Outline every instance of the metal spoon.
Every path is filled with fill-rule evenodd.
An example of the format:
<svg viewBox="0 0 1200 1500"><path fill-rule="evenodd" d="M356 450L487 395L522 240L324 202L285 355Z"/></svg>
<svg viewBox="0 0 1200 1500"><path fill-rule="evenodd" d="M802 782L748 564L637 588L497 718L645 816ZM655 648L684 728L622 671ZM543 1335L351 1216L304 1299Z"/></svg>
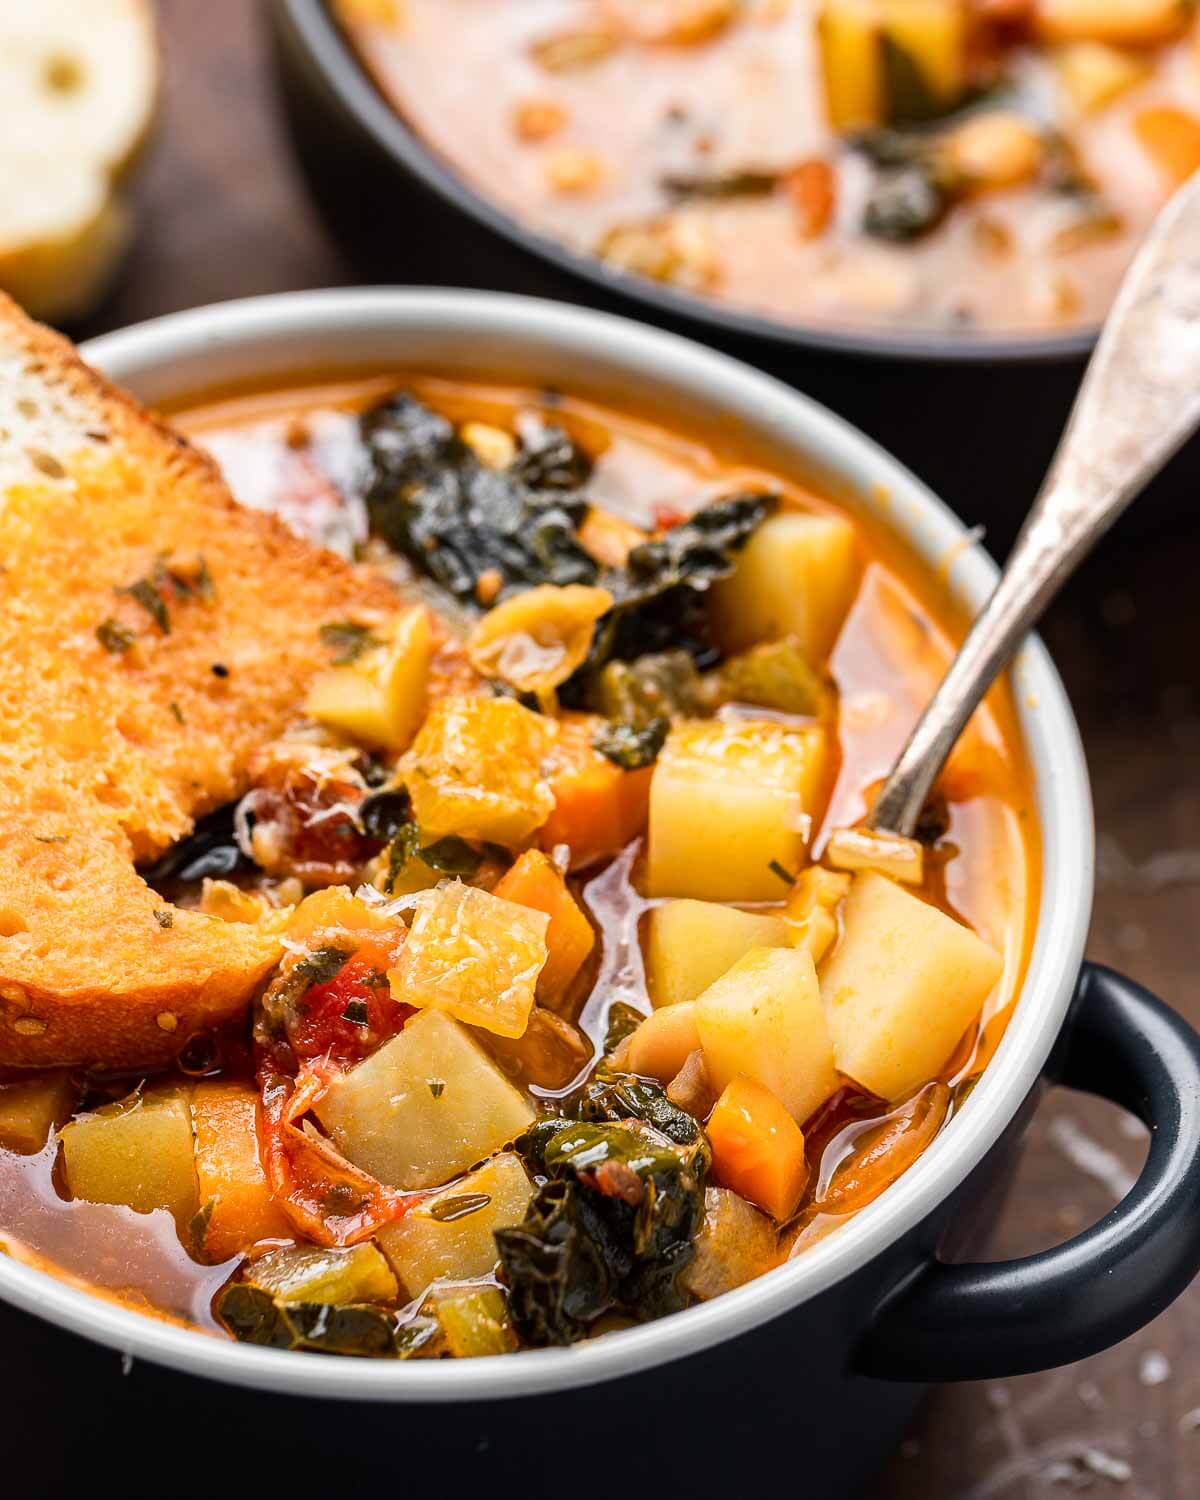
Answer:
<svg viewBox="0 0 1200 1500"><path fill-rule="evenodd" d="M900 754L868 818L869 829L911 836L932 788L960 734L994 680L1082 558L1200 424L1200 177L1199 173L1165 206L1126 276L1101 335L1055 458L997 585Z"/></svg>

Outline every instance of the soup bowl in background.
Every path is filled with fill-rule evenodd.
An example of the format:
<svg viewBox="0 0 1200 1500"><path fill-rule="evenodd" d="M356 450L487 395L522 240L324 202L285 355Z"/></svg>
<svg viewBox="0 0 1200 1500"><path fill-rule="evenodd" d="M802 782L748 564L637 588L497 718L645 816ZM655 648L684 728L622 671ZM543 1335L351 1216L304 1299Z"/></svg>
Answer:
<svg viewBox="0 0 1200 1500"><path fill-rule="evenodd" d="M883 1462L928 1382L1013 1375L1081 1358L1129 1335L1173 1300L1200 1266L1200 1040L1180 1018L1131 982L1081 961L1092 899L1093 830L1088 782L1077 731L1060 682L1041 644L1031 639L1014 667L1019 720L1044 839L1038 928L1025 982L1001 1045L962 1109L907 1174L836 1232L782 1267L706 1305L572 1347L465 1361L362 1362L248 1347L156 1320L0 1256L0 1298L93 1340L173 1370L263 1392L224 1400L229 1423L260 1432L263 1403L303 1435L305 1462L347 1463L348 1432L356 1459L383 1442L402 1455L406 1479L439 1482L452 1452L456 1483L552 1485L548 1476L569 1472L572 1494L612 1493L613 1471L585 1460L600 1447L614 1459L657 1453L682 1494L747 1493L754 1474L794 1473L810 1497L852 1492ZM394 368L559 389L683 429L730 433L761 466L812 477L896 535L915 562L932 571L955 559L948 587L963 612L978 611L995 583L996 569L950 512L885 451L811 400L750 369L671 335L598 313L508 296L379 288L268 297L177 314L93 341L83 355L149 404L177 408L221 388L286 383L304 375ZM976 1245L1026 1119L1047 1081L1094 1091L1135 1113L1152 1129L1148 1159L1134 1189L1102 1222L1063 1245L1025 1260L995 1264L952 1263ZM353 1417L327 1405L332 1400L356 1403Z"/></svg>

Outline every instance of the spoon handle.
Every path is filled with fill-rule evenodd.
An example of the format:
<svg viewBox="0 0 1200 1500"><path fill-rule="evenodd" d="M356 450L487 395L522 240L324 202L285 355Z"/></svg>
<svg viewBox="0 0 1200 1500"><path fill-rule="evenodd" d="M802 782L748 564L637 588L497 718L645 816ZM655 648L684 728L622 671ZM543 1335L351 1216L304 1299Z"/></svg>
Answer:
<svg viewBox="0 0 1200 1500"><path fill-rule="evenodd" d="M1125 278L1094 353L1055 458L995 590L905 745L872 809L867 826L910 836L939 773L975 708L1077 564L1200 423L1200 173L1163 210Z"/></svg>

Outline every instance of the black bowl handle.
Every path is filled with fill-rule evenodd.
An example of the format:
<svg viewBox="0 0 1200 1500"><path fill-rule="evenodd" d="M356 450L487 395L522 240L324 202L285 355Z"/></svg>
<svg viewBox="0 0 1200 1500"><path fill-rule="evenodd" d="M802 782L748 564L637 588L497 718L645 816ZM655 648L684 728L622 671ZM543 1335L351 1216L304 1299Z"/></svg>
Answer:
<svg viewBox="0 0 1200 1500"><path fill-rule="evenodd" d="M1082 1359L1126 1339L1170 1304L1200 1269L1200 1036L1180 1017L1140 986L1104 967L1088 964L1082 971L1072 1014L1050 1076L1068 1087L1096 1094L1136 1114L1151 1130L1149 1154L1137 1182L1123 1200L1096 1225L1061 1246L1025 1259L991 1264L925 1264L883 1303L854 1363L860 1372L879 1378L928 1382L1000 1378L1035 1372Z"/></svg>

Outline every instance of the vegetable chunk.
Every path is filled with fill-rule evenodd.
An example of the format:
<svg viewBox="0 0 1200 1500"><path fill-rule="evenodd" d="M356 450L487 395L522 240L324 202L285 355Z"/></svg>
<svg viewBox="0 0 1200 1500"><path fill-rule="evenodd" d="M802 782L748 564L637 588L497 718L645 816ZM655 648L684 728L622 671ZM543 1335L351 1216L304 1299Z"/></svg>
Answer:
<svg viewBox="0 0 1200 1500"><path fill-rule="evenodd" d="M155 1093L136 1092L119 1102L76 1117L61 1132L67 1185L73 1196L89 1202L123 1204L142 1214L164 1208L171 1212L182 1232L196 1210L197 1187L191 1118L186 1095L178 1088Z"/></svg>
<svg viewBox="0 0 1200 1500"><path fill-rule="evenodd" d="M260 1240L291 1237L293 1231L285 1215L273 1201L260 1158L257 1131L258 1095L240 1084L213 1081L197 1083L192 1095L191 1109L200 1210L194 1232L195 1250L214 1263L236 1256Z"/></svg>
<svg viewBox="0 0 1200 1500"><path fill-rule="evenodd" d="M539 1002L552 1008L561 1001L592 950L596 939L592 926L569 890L559 870L544 853L530 849L522 855L495 887L495 897L544 913L549 920L545 935L547 957L537 981L537 995Z"/></svg>
<svg viewBox="0 0 1200 1500"><path fill-rule="evenodd" d="M403 764L403 776L412 800L414 816L427 840L453 835L515 847L545 822L555 804L543 767L557 734L555 722L525 708L513 700L478 697L446 697L434 704Z"/></svg>
<svg viewBox="0 0 1200 1500"><path fill-rule="evenodd" d="M424 715L428 673L435 643L428 609L418 605L400 615L391 628L388 638L347 664L336 666L314 680L305 705L307 713L322 723L364 744L400 751L407 749Z"/></svg>
<svg viewBox="0 0 1200 1500"><path fill-rule="evenodd" d="M647 976L653 1003L661 1007L694 1000L751 948L784 946L788 940L788 929L781 917L750 913L711 902L679 899L657 908L650 913L647 952Z"/></svg>
<svg viewBox="0 0 1200 1500"><path fill-rule="evenodd" d="M409 1298L419 1297L436 1279L465 1280L491 1275L499 1258L494 1231L518 1225L524 1220L534 1188L518 1155L505 1151L474 1172L409 1211L402 1219L381 1229L378 1239Z"/></svg>
<svg viewBox="0 0 1200 1500"><path fill-rule="evenodd" d="M342 1155L386 1184L408 1191L439 1186L509 1143L534 1121L534 1111L523 1095L510 1083L458 1022L439 1010L427 1010L411 1019L399 1035L336 1082L314 1110Z"/></svg>
<svg viewBox="0 0 1200 1500"><path fill-rule="evenodd" d="M726 651L739 651L762 641L791 635L811 662L823 661L833 646L857 588L859 569L853 524L839 517L786 511L766 518L738 556L732 577L713 585L712 601L716 631Z"/></svg>
<svg viewBox="0 0 1200 1500"><path fill-rule="evenodd" d="M707 1130L713 1154L712 1174L718 1182L766 1211L778 1222L786 1221L796 1210L808 1180L804 1134L778 1098L769 1089L749 1078L738 1076L727 1086L710 1115Z"/></svg>
<svg viewBox="0 0 1200 1500"><path fill-rule="evenodd" d="M779 1260L776 1227L766 1215L728 1188L710 1186L706 1189L704 1221L695 1242L696 1258L682 1273L682 1284L696 1297L707 1300L740 1286L773 1267Z"/></svg>
<svg viewBox="0 0 1200 1500"><path fill-rule="evenodd" d="M254 1262L245 1275L248 1282L284 1302L317 1303L333 1306L343 1306L359 1303L393 1301L397 1295L397 1283L382 1253L374 1244L367 1243L348 1249L321 1249L306 1247L288 1247L269 1252Z"/></svg>
<svg viewBox="0 0 1200 1500"><path fill-rule="evenodd" d="M787 881L802 862L812 823L824 792L828 762L828 742L825 732L817 725L792 728L768 721L689 721L673 727L657 763L651 787L647 880L651 895L689 897L718 902L780 899L787 892Z"/></svg>
<svg viewBox="0 0 1200 1500"><path fill-rule="evenodd" d="M569 712L560 720L559 737L550 753L550 783L555 806L539 831L539 842L545 851L564 844L569 849L571 869L579 869L617 853L645 828L652 769L624 770L593 747L594 734L606 722L597 716Z"/></svg>
<svg viewBox="0 0 1200 1500"><path fill-rule="evenodd" d="M512 1039L522 1036L535 1003L535 987L547 959L547 931L551 921L544 912L504 899L455 880L416 897L416 914L397 967L388 972L394 998L409 1005L443 1010L461 1021Z"/></svg>
<svg viewBox="0 0 1200 1500"><path fill-rule="evenodd" d="M0 1148L24 1155L36 1154L45 1147L52 1131L68 1117L77 1093L66 1069L33 1078L0 1085Z"/></svg>
<svg viewBox="0 0 1200 1500"><path fill-rule="evenodd" d="M689 1000L658 1009L637 1027L614 1056L614 1065L634 1074L651 1077L666 1085L675 1079L690 1057L700 1046L694 1003Z"/></svg>
<svg viewBox="0 0 1200 1500"><path fill-rule="evenodd" d="M1001 958L966 927L877 873L857 874L843 909L843 939L823 972L821 986L840 1070L872 1093L889 1100L900 1099L938 1074L999 978L1003 967Z"/></svg>
<svg viewBox="0 0 1200 1500"><path fill-rule="evenodd" d="M798 1123L808 1118L838 1087L833 1048L810 955L799 948L752 949L695 1002L696 1022L709 1076L715 1088L721 1090L741 1074L771 1090Z"/></svg>

